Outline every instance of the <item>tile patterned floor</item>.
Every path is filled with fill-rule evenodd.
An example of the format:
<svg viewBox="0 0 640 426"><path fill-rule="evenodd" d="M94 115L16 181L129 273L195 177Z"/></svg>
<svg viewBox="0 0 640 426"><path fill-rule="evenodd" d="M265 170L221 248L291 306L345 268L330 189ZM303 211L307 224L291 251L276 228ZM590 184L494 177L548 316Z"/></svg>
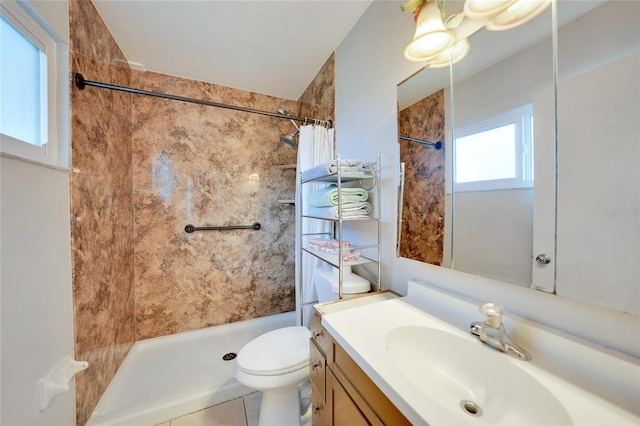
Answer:
<svg viewBox="0 0 640 426"><path fill-rule="evenodd" d="M258 391L248 395L177 418L157 426L258 426L259 411L262 394Z"/></svg>

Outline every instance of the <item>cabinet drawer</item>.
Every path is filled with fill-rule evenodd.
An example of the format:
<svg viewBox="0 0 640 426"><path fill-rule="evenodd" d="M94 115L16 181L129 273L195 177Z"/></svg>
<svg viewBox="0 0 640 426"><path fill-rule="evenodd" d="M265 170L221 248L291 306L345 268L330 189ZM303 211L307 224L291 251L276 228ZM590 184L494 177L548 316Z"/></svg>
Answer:
<svg viewBox="0 0 640 426"><path fill-rule="evenodd" d="M315 385L312 385L312 426L330 426L330 417L327 406L325 402L324 395L320 395L320 392L316 389Z"/></svg>
<svg viewBox="0 0 640 426"><path fill-rule="evenodd" d="M325 367L326 363L324 355L317 346L313 339L310 343L310 378L313 385L319 392L324 401L325 396Z"/></svg>
<svg viewBox="0 0 640 426"><path fill-rule="evenodd" d="M311 337L312 341L314 341L325 356L329 356L331 351L331 347L332 339L328 333L321 324L320 319L320 314L316 311L314 311L311 318Z"/></svg>
<svg viewBox="0 0 640 426"><path fill-rule="evenodd" d="M341 346L333 341L333 351L332 360L327 371L333 368L337 377L342 377L344 387L351 393L355 399L362 399L365 405L369 407L382 424L397 426L411 424L397 408L384 394L357 364L346 352Z"/></svg>

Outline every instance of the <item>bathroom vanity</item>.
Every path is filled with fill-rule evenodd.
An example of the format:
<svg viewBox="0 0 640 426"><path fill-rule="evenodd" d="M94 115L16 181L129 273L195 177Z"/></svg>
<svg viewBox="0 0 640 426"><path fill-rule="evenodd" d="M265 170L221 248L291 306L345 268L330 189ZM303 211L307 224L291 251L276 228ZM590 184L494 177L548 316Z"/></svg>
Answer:
<svg viewBox="0 0 640 426"><path fill-rule="evenodd" d="M531 353L531 361L516 359L487 346L469 333L470 325L482 318L477 301L466 300L419 282L410 281L408 295L403 297L391 292L374 293L360 298L317 305L312 319L311 356L313 425L372 424L400 425L477 424L498 425L617 424L640 424L640 360L557 332L521 318L505 315L504 324L508 334Z"/></svg>
<svg viewBox="0 0 640 426"><path fill-rule="evenodd" d="M310 376L312 384L312 422L314 426L372 424L407 425L411 424L348 354L332 337L322 325L323 304L315 307L311 323L310 360ZM365 297L356 304L361 304L396 297L393 293L385 292Z"/></svg>

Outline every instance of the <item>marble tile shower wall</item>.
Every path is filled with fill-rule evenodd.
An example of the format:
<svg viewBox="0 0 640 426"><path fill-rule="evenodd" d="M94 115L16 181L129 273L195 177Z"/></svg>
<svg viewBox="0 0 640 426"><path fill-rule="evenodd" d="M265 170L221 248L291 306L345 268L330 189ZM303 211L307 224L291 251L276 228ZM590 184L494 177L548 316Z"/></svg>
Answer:
<svg viewBox="0 0 640 426"><path fill-rule="evenodd" d="M295 171L278 169L275 165L295 163L296 151L279 143L280 136L295 129L289 121L231 110L139 96L133 98L132 122L135 228L136 340L153 337L295 310L294 283L294 246L295 219L293 206L279 203L277 199L292 198L295 190ZM139 88L269 111L282 107L294 114L298 108L298 102L160 74L133 70L132 85ZM189 234L184 231L185 226L247 225L261 222L262 230L205 231Z"/></svg>
<svg viewBox="0 0 640 426"><path fill-rule="evenodd" d="M296 152L281 145L278 138L294 129L289 121L215 108L139 96L89 87L83 91L73 87L71 100L73 172L71 179L71 203L75 341L76 358L90 361L90 368L76 377L77 424L84 425L135 340L294 310L294 206L279 204L277 200L294 197L295 170L281 170L274 165L295 163ZM293 114L324 119L334 117L334 60L332 55L298 102L159 74L133 71L90 0L70 0L71 72L81 72L88 79L272 111L281 106ZM240 231L184 233L184 225L250 224L258 220L263 226L261 231Z"/></svg>
<svg viewBox="0 0 640 426"><path fill-rule="evenodd" d="M90 368L76 377L77 413L77 424L85 424L94 407L134 342L133 201L131 137L131 95L89 88L82 91L73 86L71 94L72 138L71 209L75 350L76 359L89 361ZM80 72L88 79L123 85L130 85L130 70L125 58L90 1L70 1L71 72Z"/></svg>
<svg viewBox="0 0 640 426"><path fill-rule="evenodd" d="M331 119L335 121L335 53L332 53L300 98L300 107L298 116L303 117L311 117L323 120Z"/></svg>
<svg viewBox="0 0 640 426"><path fill-rule="evenodd" d="M405 163L405 180L400 249L400 256L433 264L440 265L443 259L445 200L445 149L437 150L430 146L400 139L400 161ZM440 90L432 95L399 112L398 127L399 135L430 141L444 141L445 129L444 90Z"/></svg>

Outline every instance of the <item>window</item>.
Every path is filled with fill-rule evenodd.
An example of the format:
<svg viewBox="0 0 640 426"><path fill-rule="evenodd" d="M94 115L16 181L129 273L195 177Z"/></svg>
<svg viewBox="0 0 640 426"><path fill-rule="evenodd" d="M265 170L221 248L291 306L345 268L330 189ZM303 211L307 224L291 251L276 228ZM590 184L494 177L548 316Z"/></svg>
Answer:
<svg viewBox="0 0 640 426"><path fill-rule="evenodd" d="M58 50L56 41L21 7L16 2L3 1L0 8L0 147L2 152L30 160L58 165L58 132L56 108L57 102Z"/></svg>
<svg viewBox="0 0 640 426"><path fill-rule="evenodd" d="M465 125L455 129L455 139L454 187L455 191L470 191L533 187L533 120L532 105L529 104L476 122Z"/></svg>

